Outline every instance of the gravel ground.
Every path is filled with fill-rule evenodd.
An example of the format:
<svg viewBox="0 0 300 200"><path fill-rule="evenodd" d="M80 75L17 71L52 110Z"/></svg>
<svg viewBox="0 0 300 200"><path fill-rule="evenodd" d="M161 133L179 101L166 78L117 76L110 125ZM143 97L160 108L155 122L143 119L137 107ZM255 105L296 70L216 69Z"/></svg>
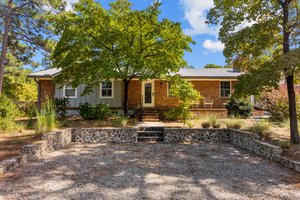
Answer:
<svg viewBox="0 0 300 200"><path fill-rule="evenodd" d="M36 162L29 163L0 178L0 199L125 199L300 199L300 178L298 174L275 163L233 147L229 144L204 144L186 145L152 144L140 143L136 144L117 144L113 145L103 144L93 144L89 145L75 144L68 149L51 153L45 158Z"/></svg>

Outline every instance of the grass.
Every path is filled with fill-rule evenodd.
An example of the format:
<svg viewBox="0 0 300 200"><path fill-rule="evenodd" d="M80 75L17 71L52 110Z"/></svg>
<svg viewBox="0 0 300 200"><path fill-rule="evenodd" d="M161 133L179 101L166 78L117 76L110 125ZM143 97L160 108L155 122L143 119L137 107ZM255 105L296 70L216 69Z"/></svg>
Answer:
<svg viewBox="0 0 300 200"><path fill-rule="evenodd" d="M57 124L56 115L53 102L51 99L47 99L46 103L44 104L43 109L39 112L37 112L37 119L35 129L36 134L41 134L52 131L53 130L57 127Z"/></svg>
<svg viewBox="0 0 300 200"><path fill-rule="evenodd" d="M225 123L227 128L232 129L241 129L244 123L243 122L241 119L229 119L231 120L227 120Z"/></svg>
<svg viewBox="0 0 300 200"><path fill-rule="evenodd" d="M220 128L221 127L221 123L216 115L209 115L208 120L213 128Z"/></svg>
<svg viewBox="0 0 300 200"><path fill-rule="evenodd" d="M271 134L270 127L271 129L271 124L266 120L262 120L258 122L257 122L252 126L247 129L250 132L257 134L263 139L269 139Z"/></svg>

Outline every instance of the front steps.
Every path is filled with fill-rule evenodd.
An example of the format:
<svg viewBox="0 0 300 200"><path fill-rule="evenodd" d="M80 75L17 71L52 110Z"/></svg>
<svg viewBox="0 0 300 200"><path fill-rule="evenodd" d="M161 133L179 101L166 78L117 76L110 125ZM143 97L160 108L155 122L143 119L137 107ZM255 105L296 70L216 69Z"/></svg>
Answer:
<svg viewBox="0 0 300 200"><path fill-rule="evenodd" d="M164 127L139 127L138 130L138 142L163 142L164 140Z"/></svg>
<svg viewBox="0 0 300 200"><path fill-rule="evenodd" d="M159 122L159 115L157 110L156 109L144 108L144 110L142 112L142 121L145 122Z"/></svg>

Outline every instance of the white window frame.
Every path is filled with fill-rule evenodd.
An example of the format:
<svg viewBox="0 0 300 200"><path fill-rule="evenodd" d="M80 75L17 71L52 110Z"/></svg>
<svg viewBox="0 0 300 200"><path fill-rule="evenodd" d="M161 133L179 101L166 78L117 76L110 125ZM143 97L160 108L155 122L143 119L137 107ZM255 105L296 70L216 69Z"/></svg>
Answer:
<svg viewBox="0 0 300 200"><path fill-rule="evenodd" d="M114 81L113 80L109 80L112 84L112 89L111 87L112 92L112 96L102 96L102 83L107 81L105 81L105 80L101 82L100 85L100 98L114 98Z"/></svg>
<svg viewBox="0 0 300 200"><path fill-rule="evenodd" d="M174 96L170 96L169 90L170 82L167 82L167 97L170 98L177 98Z"/></svg>
<svg viewBox="0 0 300 200"><path fill-rule="evenodd" d="M72 99L77 98L77 88L73 88L71 85L72 88L66 88L67 85L64 85L63 88L63 97ZM64 95L66 94L65 90L66 92L66 89L75 89L75 96L68 96Z"/></svg>
<svg viewBox="0 0 300 200"><path fill-rule="evenodd" d="M220 81L219 84L219 98L229 98L232 93L231 87L232 89L232 85L231 81L227 81L223 80L225 81ZM229 82L230 88L229 87L230 92L229 96L222 96L221 89L222 91L221 84L223 82Z"/></svg>

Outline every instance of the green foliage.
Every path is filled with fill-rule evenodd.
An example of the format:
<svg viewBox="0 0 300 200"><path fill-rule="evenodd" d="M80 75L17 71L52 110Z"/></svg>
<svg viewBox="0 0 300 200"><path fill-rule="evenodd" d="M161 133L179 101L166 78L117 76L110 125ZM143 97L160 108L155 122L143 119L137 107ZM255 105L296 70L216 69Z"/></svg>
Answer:
<svg viewBox="0 0 300 200"><path fill-rule="evenodd" d="M183 79L182 79L178 76L174 76L170 78L171 87L171 91L172 95L179 99L180 104L177 108L173 108L165 113L166 117L170 119L178 119L183 120L183 121L185 125L186 119L187 120L193 116L190 110L191 106L195 104L199 104L200 99L202 98L198 91L194 89L193 84Z"/></svg>
<svg viewBox="0 0 300 200"><path fill-rule="evenodd" d="M13 130L16 126L15 121L15 117L18 111L16 107L12 101L6 96L5 95L1 95L0 98L0 132Z"/></svg>
<svg viewBox="0 0 300 200"><path fill-rule="evenodd" d="M56 98L54 99L55 105L55 109L57 114L63 119L67 118L66 117L67 112L67 108L69 105L69 99L64 97L65 98Z"/></svg>
<svg viewBox="0 0 300 200"><path fill-rule="evenodd" d="M53 101L49 98L48 97L45 103L44 103L42 108L40 112L37 113L37 118L35 130L36 134L41 134L52 131L53 130L57 127L57 121L55 117L56 115L55 110L55 106Z"/></svg>
<svg viewBox="0 0 300 200"><path fill-rule="evenodd" d="M214 64L207 64L203 67L206 68L224 68L222 66Z"/></svg>
<svg viewBox="0 0 300 200"><path fill-rule="evenodd" d="M260 97L261 104L270 112L271 116L271 120L277 122L282 122L287 121L285 120L289 118L289 111L288 96L286 86L285 84L281 84L277 89L272 89L274 90L264 92ZM299 88L295 88L296 97L297 101L299 101L300 95L300 90ZM298 119L300 119L300 104L297 104L297 111Z"/></svg>
<svg viewBox="0 0 300 200"><path fill-rule="evenodd" d="M237 119L231 119L227 121L225 122L227 123L225 123L227 127L227 128L232 129L241 129L243 122L241 120Z"/></svg>
<svg viewBox="0 0 300 200"><path fill-rule="evenodd" d="M209 123L211 122L202 122L201 124L202 128L209 128L211 124Z"/></svg>
<svg viewBox="0 0 300 200"><path fill-rule="evenodd" d="M109 109L108 105L104 103L97 104L96 106L92 106L88 103L84 103L86 104L81 104L79 107L79 113L82 118L86 120L92 120L96 119L101 120L106 116L108 115Z"/></svg>
<svg viewBox="0 0 300 200"><path fill-rule="evenodd" d="M219 38L226 48L223 51L228 63L235 59L235 65L247 73L240 77L240 81L235 89L235 93L244 96L251 94L257 95L266 90L276 87L285 78L289 92L289 108L290 106L289 117L291 119L290 130L290 135L291 143L300 143L299 131L297 129L298 125L296 111L296 100L294 96L294 78L299 77L300 67L300 47L299 49L300 40L299 36L300 28L299 24L300 18L300 0L283 0L271 1L267 0L253 1L236 0L232 1L214 0L214 6L209 12L207 18L209 24L222 24L219 34ZM248 26L244 25L248 22Z"/></svg>
<svg viewBox="0 0 300 200"><path fill-rule="evenodd" d="M67 12L53 16L52 21L56 29L57 34L62 34L52 56L55 66L62 67L62 73L57 77L57 81L65 83L68 82L75 86L85 82L86 86L84 93L90 92L94 85L99 85L100 81L113 78L122 80L126 84L134 78L138 78L142 80L157 78L164 78L167 73L176 72L181 68L187 66L186 62L183 58L184 53L191 51L190 44L194 42L191 37L184 34L180 24L166 19L159 20L160 9L160 3L156 2L144 10L131 10L131 3L127 0L118 0L110 4L110 8L107 10L98 2L87 0L82 0L75 4L74 8L74 12ZM127 95L124 95L124 112L127 113ZM128 91L124 85L124 93L128 95Z"/></svg>
<svg viewBox="0 0 300 200"><path fill-rule="evenodd" d="M129 117L118 117L111 120L113 121L111 123L113 127L125 127L127 126L129 121Z"/></svg>
<svg viewBox="0 0 300 200"><path fill-rule="evenodd" d="M209 115L209 121L213 128L220 128L221 124L217 116L215 115Z"/></svg>
<svg viewBox="0 0 300 200"><path fill-rule="evenodd" d="M261 135L259 136L263 139L268 139L270 136L271 132L269 131L270 127L271 126L269 122L265 120L260 120L262 121L257 122L252 126L248 128L248 132L249 131L256 134Z"/></svg>
<svg viewBox="0 0 300 200"><path fill-rule="evenodd" d="M37 100L37 88L36 84L33 79L27 78L27 75L33 71L27 69L23 69L22 66L16 66L18 65L14 66L8 66L5 68L3 82L3 93L9 98L16 102L33 102Z"/></svg>
<svg viewBox="0 0 300 200"><path fill-rule="evenodd" d="M247 118L250 117L253 109L253 106L249 99L250 98L237 97L231 96L230 98L225 105L225 107L228 111L228 115L231 116L236 117L240 116L239 117Z"/></svg>

